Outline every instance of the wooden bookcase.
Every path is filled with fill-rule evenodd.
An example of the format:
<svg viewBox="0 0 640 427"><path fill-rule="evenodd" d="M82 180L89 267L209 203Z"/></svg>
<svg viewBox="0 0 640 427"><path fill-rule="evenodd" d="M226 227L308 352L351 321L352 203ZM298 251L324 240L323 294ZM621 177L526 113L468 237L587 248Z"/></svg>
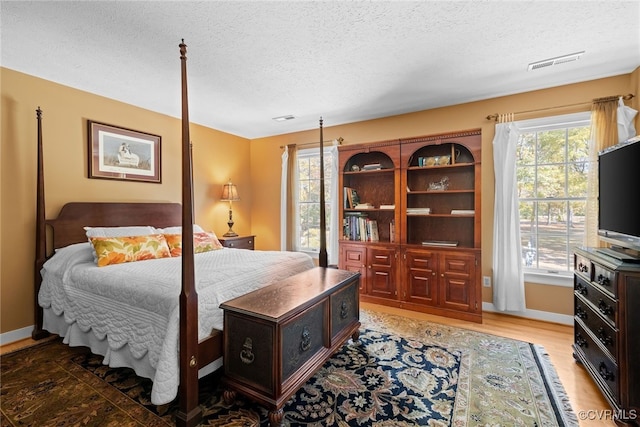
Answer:
<svg viewBox="0 0 640 427"><path fill-rule="evenodd" d="M339 147L340 188L354 189L361 203L368 203L372 206L352 207L347 200L349 191L342 191L340 202L340 214L346 230L340 241L340 268L361 272L361 298L365 301L373 302L478 322L482 321L480 252L481 244L481 221L480 216L481 136L479 130L459 132ZM354 218L362 217L361 224L373 221L377 224L379 239L373 242L368 236L358 239L353 232ZM394 209L380 209L380 205L393 205Z"/></svg>

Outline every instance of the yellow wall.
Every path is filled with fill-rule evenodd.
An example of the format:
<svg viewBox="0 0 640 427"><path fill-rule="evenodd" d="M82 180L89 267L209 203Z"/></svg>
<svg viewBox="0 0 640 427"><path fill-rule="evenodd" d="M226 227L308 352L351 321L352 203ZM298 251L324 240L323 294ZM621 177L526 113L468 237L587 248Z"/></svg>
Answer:
<svg viewBox="0 0 640 427"><path fill-rule="evenodd" d="M39 105L43 110L46 205L47 218L55 217L61 206L69 201L181 201L181 195L181 127L179 119L146 110L6 69L0 68L1 95L0 214L0 334L33 325L33 280L36 168L36 129L35 110ZM194 148L194 186L196 223L221 235L226 231L227 204L219 201L222 184L230 178L238 185L241 201L233 205L235 229L239 234L256 234L256 249L280 249L280 145L318 141L318 130L288 134L251 141L197 125L191 125L191 138ZM331 126L331 117L325 116L324 140L341 137L348 144L477 128L483 131L482 219L482 275L491 275L493 196L493 170L491 145L495 123L484 119L488 114L539 109L588 101L593 98L615 94L640 93L640 70L636 69L633 73L594 81L432 110L339 126ZM87 119L162 135L162 184L141 183L87 179ZM527 305L532 309L572 314L571 289L527 284ZM589 105L577 108L561 109L517 117L525 118L587 110ZM491 290L483 288L483 301L491 301ZM630 105L638 111L640 102L636 96ZM638 117L635 129L640 129Z"/></svg>
<svg viewBox="0 0 640 427"><path fill-rule="evenodd" d="M331 126L331 116L324 116L324 139L328 141L342 136L344 145L390 139L433 134L461 130L481 128L483 149L482 154L482 275L491 276L492 254L494 186L492 144L495 122L485 119L488 114L526 111L585 102L579 107L563 108L518 115L517 120L590 110L590 99L612 95L632 93L639 95L640 68L630 74L582 83L442 108L338 126ZM253 230L261 247L278 248L280 234L279 211L280 195L278 185L262 185L279 178L281 146L292 143L302 143L319 141L319 131L315 130L251 140L251 148L252 186L261 190L255 194L252 215ZM572 289L526 283L527 308L571 315L573 308ZM492 288L483 288L483 301L492 302ZM633 108L638 109L638 96L629 103ZM636 118L636 130L640 121Z"/></svg>
<svg viewBox="0 0 640 427"><path fill-rule="evenodd" d="M174 118L36 78L0 67L2 89L1 116L1 155L0 216L1 226L0 245L2 256L0 262L0 333L33 325L33 266L35 250L36 152L36 109L39 105L43 111L43 133L46 205L47 218L54 218L63 204L69 201L181 201L181 121ZM195 217L197 223L221 235L227 230L228 204L219 200L223 184L230 178L236 183L242 200L234 205L235 232L246 234L251 231L251 183L247 173L250 145L249 140L193 124L190 128L193 145ZM161 135L162 184L128 182L87 178L87 119ZM176 103L180 104L180 94L176 92Z"/></svg>

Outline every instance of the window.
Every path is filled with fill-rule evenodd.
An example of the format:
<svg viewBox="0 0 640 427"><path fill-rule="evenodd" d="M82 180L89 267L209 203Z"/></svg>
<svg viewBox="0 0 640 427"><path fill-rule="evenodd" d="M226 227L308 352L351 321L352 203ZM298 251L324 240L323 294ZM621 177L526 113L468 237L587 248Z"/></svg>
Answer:
<svg viewBox="0 0 640 427"><path fill-rule="evenodd" d="M522 254L525 273L533 273L550 275L571 276L573 247L582 245L585 232L585 214L587 190L587 173L590 167L588 159L590 139L590 113L581 113L517 122L520 134L516 156Z"/></svg>
<svg viewBox="0 0 640 427"><path fill-rule="evenodd" d="M318 253L320 248L320 156L319 149L311 149L299 150L297 155L298 181L298 191L296 199L297 209L296 227L298 238L298 250ZM324 159L325 197L325 214L327 229L327 237L331 233L330 217L331 207L330 190L332 186L332 153L330 149L325 149L323 155ZM327 244L330 245L330 239L327 239Z"/></svg>

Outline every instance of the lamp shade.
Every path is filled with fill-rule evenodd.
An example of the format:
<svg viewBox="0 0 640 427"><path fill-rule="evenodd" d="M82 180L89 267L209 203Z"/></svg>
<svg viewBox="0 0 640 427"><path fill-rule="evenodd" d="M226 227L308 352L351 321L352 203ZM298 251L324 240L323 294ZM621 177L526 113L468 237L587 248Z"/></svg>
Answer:
<svg viewBox="0 0 640 427"><path fill-rule="evenodd" d="M239 201L240 199L238 194L236 185L229 181L228 183L223 186L223 189L220 201Z"/></svg>

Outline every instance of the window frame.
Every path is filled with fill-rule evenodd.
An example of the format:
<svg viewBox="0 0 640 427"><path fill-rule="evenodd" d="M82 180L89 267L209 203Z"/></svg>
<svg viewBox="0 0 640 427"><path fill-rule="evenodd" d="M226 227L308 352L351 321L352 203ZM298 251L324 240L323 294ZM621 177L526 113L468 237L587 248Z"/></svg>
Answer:
<svg viewBox="0 0 640 427"><path fill-rule="evenodd" d="M550 116L541 118L515 121L517 127L520 135L527 133L548 131L580 127L591 127L591 116L590 112L582 112L578 113ZM548 285L567 287L573 287L573 272L571 266L571 246L568 247L567 258L569 262L568 270L564 271L550 271L546 269L527 267L523 265L523 269L525 282ZM568 196L568 182L565 182L565 197L552 199L555 200L560 199L564 202L570 202L574 200L583 200L586 202L587 197L573 198ZM549 200L537 197L525 198L528 200ZM571 164L565 156L564 165ZM569 235L567 232L567 243L570 245ZM538 166L537 157L534 166ZM567 148L567 145L565 140L565 152ZM515 168L519 168L518 163ZM590 161L587 157L586 162Z"/></svg>
<svg viewBox="0 0 640 427"><path fill-rule="evenodd" d="M301 189L300 170L299 165L300 159L307 158L320 157L320 147L298 149L296 155L296 162L295 166L296 180L296 189L294 198L295 208L295 218L294 222L295 232L296 251L308 254L316 260L319 256L319 248L316 250L301 247L301 240L302 232L300 218L300 201L299 197ZM332 178L325 173L325 193L330 194L325 199L325 207L326 215L330 216L331 203L330 196L331 192L329 190ZM332 148L325 146L323 151L324 163L330 165L332 160ZM327 220L326 225L327 229L326 234L328 237L331 230L331 222ZM328 238L327 245L330 245ZM319 204L319 201L314 203Z"/></svg>

